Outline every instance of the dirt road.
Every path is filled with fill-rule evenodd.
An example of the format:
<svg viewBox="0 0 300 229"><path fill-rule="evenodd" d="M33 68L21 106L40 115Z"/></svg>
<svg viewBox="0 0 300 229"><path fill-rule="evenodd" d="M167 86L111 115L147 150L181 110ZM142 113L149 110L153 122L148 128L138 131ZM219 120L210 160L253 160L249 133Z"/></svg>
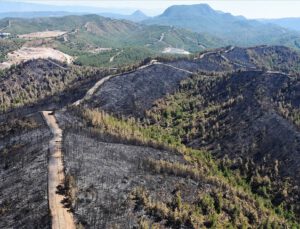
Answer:
<svg viewBox="0 0 300 229"><path fill-rule="evenodd" d="M124 50L119 51L118 53L111 57L109 63L110 61L110 63L114 61L115 58L121 54Z"/></svg>
<svg viewBox="0 0 300 229"><path fill-rule="evenodd" d="M113 77L120 75L122 74L118 74L116 75L111 75L107 76L96 82L96 83L93 87L89 89L83 98L74 102L73 105L77 106L81 104L84 101L90 99L97 89L105 82Z"/></svg>
<svg viewBox="0 0 300 229"><path fill-rule="evenodd" d="M62 201L65 197L63 195L57 194L57 185L63 184L65 177L63 167L61 146L62 148L62 131L59 127L56 120L55 116L53 115L51 111L43 111L42 113L44 118L52 133L54 135L49 144L50 156L49 154L48 173L48 195L49 207L51 212L52 222L52 229L74 229L76 228L73 217L72 213L68 212L68 209L63 207Z"/></svg>
<svg viewBox="0 0 300 229"><path fill-rule="evenodd" d="M107 81L114 77L126 74L139 70L149 67L153 65L158 65L158 64L173 68L174 69L185 72L191 74L193 74L193 72L183 69L175 67L171 65L162 63L157 61L158 60L153 60L149 62L151 63L139 67L138 69L129 71L130 72L125 72L113 75L109 75L96 82L94 86L88 90L84 97L74 102L73 105L77 106L81 104L83 102L90 99L93 95L100 87L102 85Z"/></svg>
<svg viewBox="0 0 300 229"><path fill-rule="evenodd" d="M181 71L185 72L189 74L193 74L193 72L189 71L188 70L179 68L171 65L160 62L155 62L154 64L164 65L165 66L175 69L179 71Z"/></svg>
<svg viewBox="0 0 300 229"><path fill-rule="evenodd" d="M159 41L160 42L162 42L164 38L165 34L166 33L162 33L160 38Z"/></svg>

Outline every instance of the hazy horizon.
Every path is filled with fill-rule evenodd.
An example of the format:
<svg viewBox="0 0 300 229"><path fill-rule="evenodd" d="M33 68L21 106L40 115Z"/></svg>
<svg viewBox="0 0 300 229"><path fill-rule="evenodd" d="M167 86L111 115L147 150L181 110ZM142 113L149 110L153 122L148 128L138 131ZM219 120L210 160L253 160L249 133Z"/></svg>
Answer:
<svg viewBox="0 0 300 229"><path fill-rule="evenodd" d="M272 18L300 17L299 8L300 10L300 2L292 1L234 1L230 0L218 1L183 1L165 0L121 1L117 0L113 1L108 1L104 0L99 1L95 0L84 1L80 0L74 1L65 0L61 1L53 0L21 0L17 1L11 0L0 1L1 2L10 2L31 3L35 3L56 6L83 7L95 7L95 11L99 10L99 13L107 12L114 13L130 14L139 9L149 16L153 16L161 14L167 7L174 5L188 5L205 3L209 5L214 9L229 13L236 15L243 16L250 19ZM10 11L23 11L19 9L13 9ZM78 11L76 12L81 12L79 7ZM84 13L84 8L82 10Z"/></svg>

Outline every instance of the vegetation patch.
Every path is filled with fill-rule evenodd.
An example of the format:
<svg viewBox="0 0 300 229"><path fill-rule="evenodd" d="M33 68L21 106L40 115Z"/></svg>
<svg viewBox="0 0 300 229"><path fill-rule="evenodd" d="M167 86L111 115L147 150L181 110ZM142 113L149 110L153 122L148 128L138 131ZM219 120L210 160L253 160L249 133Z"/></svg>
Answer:
<svg viewBox="0 0 300 229"><path fill-rule="evenodd" d="M94 131L105 132L127 140L132 143L134 141L139 144L171 150L182 153L187 161L190 165L185 165L176 163L174 164L168 162L158 161L148 161L146 162L152 171L172 175L193 179L198 182L203 182L212 185L217 193L222 193L227 192L241 201L239 205L237 202L231 203L234 206L248 206L250 212L255 211L257 215L261 215L259 219L255 218L252 213L244 212L242 217L239 210L238 217L240 221L244 217L248 218L244 221L252 225L262 225L273 222L281 225L293 222L293 218L288 217L285 219L283 218L289 214L283 213L275 212L271 200L266 197L260 197L252 192L249 183L236 173L232 173L225 164L221 161L213 159L210 154L205 152L188 148L181 143L179 139L169 134L162 127L151 125L139 124L133 119L125 120L127 119L120 120L107 114L102 111L90 110L86 110L82 112L82 116L94 129ZM168 218L167 213L163 218ZM157 211L161 212L160 206ZM223 213L225 214L226 210Z"/></svg>

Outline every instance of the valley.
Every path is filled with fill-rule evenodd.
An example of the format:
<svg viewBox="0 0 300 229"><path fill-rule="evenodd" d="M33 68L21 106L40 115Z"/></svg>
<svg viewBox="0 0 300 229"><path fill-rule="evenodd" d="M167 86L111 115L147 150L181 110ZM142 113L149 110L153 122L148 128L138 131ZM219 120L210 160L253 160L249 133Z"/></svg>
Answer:
<svg viewBox="0 0 300 229"><path fill-rule="evenodd" d="M192 6L170 6L160 15L151 18L138 11L128 15L104 13L105 17L94 14L84 15L61 12L53 17L4 18L0 20L1 31L11 34L0 38L0 228L122 228L126 229L175 228L300 228L300 53L297 44L299 37L298 32L221 12L201 4ZM231 31L230 35L223 28L225 23Z"/></svg>

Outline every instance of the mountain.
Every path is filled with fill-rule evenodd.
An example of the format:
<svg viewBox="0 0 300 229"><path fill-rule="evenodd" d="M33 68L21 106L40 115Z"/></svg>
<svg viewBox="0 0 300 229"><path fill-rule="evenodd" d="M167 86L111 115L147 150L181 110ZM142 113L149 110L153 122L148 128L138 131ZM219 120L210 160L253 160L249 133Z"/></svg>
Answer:
<svg viewBox="0 0 300 229"><path fill-rule="evenodd" d="M0 73L0 228L142 228L194 229L199 228L300 228L300 53L292 48L300 46L298 33L216 11L204 4L194 8L183 10L173 7L165 12L165 18L171 18L179 24L186 23L186 17L191 20L190 26L196 24L188 14L200 19L201 15L215 20L204 31L214 31L218 36L170 25L144 24L122 19L108 18L95 14L58 17L20 18L7 18L0 20L0 41L0 61L7 61ZM234 46L235 43L287 43L290 47L279 45L257 45L250 47ZM233 35L221 28L225 21L236 35L235 39L230 39ZM175 55L171 52L189 53L193 55ZM141 12L136 12L133 17L145 17ZM247 30L256 34L241 34ZM271 30L258 32L258 28ZM10 59L14 64L7 68Z"/></svg>
<svg viewBox="0 0 300 229"><path fill-rule="evenodd" d="M63 10L64 11L75 13L96 14L100 13L101 12L114 12L117 14L128 14L134 10L135 9L127 8L126 9L117 7L111 8L107 8L95 7L83 5L73 5L71 4L62 6L48 3L48 4L33 3L27 2L22 2L22 0L18 1L9 1L3 0L5 1L0 1L0 13L17 12L41 12L50 11L59 12Z"/></svg>
<svg viewBox="0 0 300 229"><path fill-rule="evenodd" d="M5 18L29 18L50 17L59 17L75 15L86 15L90 13L84 12L78 12L58 11L30 11L20 12L16 11L18 12L6 12L0 13L0 19ZM102 12L104 13L97 13L97 16L98 15L115 19L120 19L129 20L135 22L137 22L145 20L149 18L148 16L147 16L142 12L138 10L133 13L128 15L122 14L108 13Z"/></svg>
<svg viewBox="0 0 300 229"><path fill-rule="evenodd" d="M85 13L80 13L61 11L38 11L40 12L33 11L29 11L27 12L8 12L0 13L0 19L5 18L29 18L48 17L60 17L70 15L81 15Z"/></svg>
<svg viewBox="0 0 300 229"><path fill-rule="evenodd" d="M138 9L131 14L127 14L132 10L130 9L125 9L111 8L113 9L105 8L94 7L80 6L73 6L69 5L63 6L63 11L61 6L54 5L50 4L43 4L22 2L6 1L0 1L0 18L7 18L5 17L14 18L26 18L49 17L58 17L70 15L78 15L95 14L116 19L124 19L134 21L136 22L148 19L148 16Z"/></svg>
<svg viewBox="0 0 300 229"><path fill-rule="evenodd" d="M149 17L142 12L143 11L137 10L136 11L129 15L118 14L110 13L99 13L99 15L106 17L108 17L118 19L123 19L132 21L137 22L139 22L148 19Z"/></svg>
<svg viewBox="0 0 300 229"><path fill-rule="evenodd" d="M219 47L227 44L224 41L209 35L192 32L184 29L176 28L170 26L148 25L139 24L131 21L107 18L97 15L71 15L73 16L55 17L47 17L23 19L17 18L7 18L0 20L0 25L1 31L11 33L13 37L28 34L28 36L36 36L36 40L30 42L25 39L9 40L0 40L3 46L0 50L0 54L1 60L9 52L20 47L16 44L27 42L27 45L37 46L42 45L57 49L69 55L78 57L75 61L77 64L86 65L112 67L117 67L136 63L150 56L152 57L162 55L176 55L177 50L188 53L197 52L206 49ZM50 39L43 39L40 35L48 31L59 31L59 35ZM170 54L162 54L167 49ZM38 35L31 35L28 33L35 33L38 32ZM140 12L136 12L135 15L140 15Z"/></svg>
<svg viewBox="0 0 300 229"><path fill-rule="evenodd" d="M144 20L148 18L148 16L141 11L139 10L137 10L133 13L132 13L131 17L134 18L134 19L139 21Z"/></svg>
<svg viewBox="0 0 300 229"><path fill-rule="evenodd" d="M274 25L265 25L265 24L255 20L249 20L240 16L234 16L230 14L214 10L208 4L198 4L196 5L175 5L168 8L160 15L144 21L145 24L151 24L170 25L192 30L192 31L206 33L228 40L233 44L246 46L258 44L280 44L279 40L288 37L294 35L298 37L299 33L294 33L285 28Z"/></svg>
<svg viewBox="0 0 300 229"><path fill-rule="evenodd" d="M277 19L260 19L258 20L264 23L270 23L275 24L277 25L291 30L300 31L300 18L281 18Z"/></svg>
<svg viewBox="0 0 300 229"><path fill-rule="evenodd" d="M177 59L159 58L155 61L149 61L137 66L120 70L117 75L115 70L68 65L52 60L32 60L6 70L0 76L0 95L2 108L14 107L8 112L4 109L0 117L0 159L1 177L0 228L10 228L16 226L50 228L53 215L48 207L51 196L47 194L47 174L54 172L48 169L48 158L58 154L49 154L49 142L53 142L53 134L39 111L50 110L49 114L63 133L63 141L56 141L57 149L62 149L65 179L52 194L65 197L62 205L72 213L79 228L149 228L151 224L159 228L299 228L299 165L300 161L299 148L299 69L300 57L297 52L282 46L259 46L244 48L230 46L203 52L192 59L184 58Z"/></svg>
<svg viewBox="0 0 300 229"><path fill-rule="evenodd" d="M282 207L295 210L295 219L299 219L299 174L300 155L298 151L300 137L299 128L299 104L298 100L300 60L299 54L286 47L278 46L261 46L249 48L232 48L215 50L207 53L194 60L183 60L163 62L155 64L146 68L114 77L104 84L90 97L84 101L84 106L96 111L84 117L88 117L90 127L96 127L110 129L106 126L118 121L111 119L106 120L105 114L109 114L124 120L127 116L132 124L132 116L142 123L141 129L145 129L144 135L129 128L138 137L131 141L144 142L146 137L152 135L145 130L151 129L156 137L163 142L172 142L176 145L182 144L193 149L208 151L228 166L234 174L239 174L248 185L250 190L257 195L269 199L273 209ZM288 179L291 183L287 184L290 190L286 195L283 186ZM158 135L161 131L170 135L173 139ZM103 117L96 117L97 110L101 110ZM118 127L112 126L110 131L114 132ZM158 167L157 171L162 171L162 167ZM125 124L121 121L120 126Z"/></svg>

